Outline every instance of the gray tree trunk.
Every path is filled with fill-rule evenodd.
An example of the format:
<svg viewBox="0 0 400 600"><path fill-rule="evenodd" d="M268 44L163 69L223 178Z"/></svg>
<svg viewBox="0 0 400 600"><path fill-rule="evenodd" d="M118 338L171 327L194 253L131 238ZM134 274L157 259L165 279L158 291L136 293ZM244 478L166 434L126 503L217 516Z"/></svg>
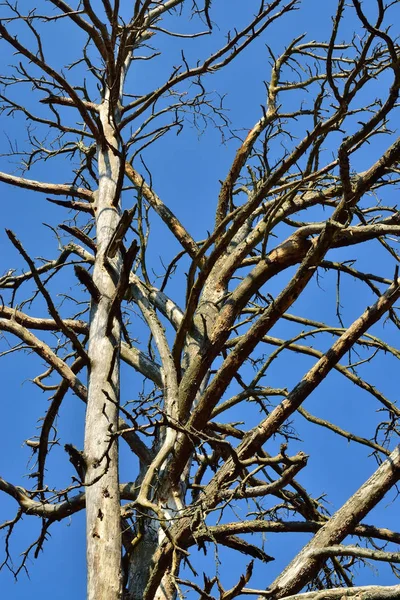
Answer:
<svg viewBox="0 0 400 600"><path fill-rule="evenodd" d="M117 437L113 435L117 431L120 382L119 367L120 325L118 317L110 316L111 303L120 274L122 261L119 254L111 260L104 255L120 218L118 191L118 183L120 171L120 161L114 116L109 114L109 104L106 98L100 108L100 117L106 142L98 151L99 186L95 209L97 246L93 275L93 281L99 292L99 298L92 300L88 353L90 362L87 411L85 433L85 456L87 464L86 486L88 600L119 600L122 594L121 557L120 504L118 470L118 446Z"/></svg>

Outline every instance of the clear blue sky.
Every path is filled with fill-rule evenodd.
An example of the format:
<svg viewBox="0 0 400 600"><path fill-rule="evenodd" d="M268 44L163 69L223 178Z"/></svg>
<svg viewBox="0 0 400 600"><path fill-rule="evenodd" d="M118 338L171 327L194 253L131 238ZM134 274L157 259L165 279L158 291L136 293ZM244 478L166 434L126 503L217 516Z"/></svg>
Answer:
<svg viewBox="0 0 400 600"><path fill-rule="evenodd" d="M224 178L238 143L235 139L222 143L220 133L210 125L202 135L188 122L180 135L169 134L143 155L153 174L154 187L166 203L181 219L195 239L204 239L213 227L213 216L220 180ZM267 43L277 54L294 37L306 32L306 40L327 40L336 1L304 0L301 10L287 15L224 71L205 78L208 88L224 96L229 118L240 136L260 117L265 98L264 80L269 78ZM47 396L28 381L45 369L38 358L19 353L2 356L0 363L2 382L2 428L0 462L0 477L29 488L32 481L26 478L34 464L30 460L30 449L22 443L36 434L37 421L46 412ZM0 585L4 598L16 600L51 596L54 600L85 599L85 544L84 513L51 527L51 535L38 559L28 562L29 578L23 572L16 583L6 567L0 574ZM310 467L298 479L316 496L328 493L331 513L373 472L374 462L368 459L368 451L354 446L348 454L348 443L299 419L295 423L300 438L289 446L292 454L301 449L310 455ZM2 225L13 230L33 256L51 258L57 254L57 241L52 230L41 223L56 225L64 219L63 209L52 206L41 195L1 185ZM372 401L333 373L307 402L306 409L364 435L372 435L378 415L363 406ZM54 485L68 486L72 473L62 447L69 441L82 448L84 410L77 397L69 396L58 420L60 448L51 454L48 463L49 478ZM129 91L137 93L161 82L172 64L180 62L179 51L183 41L160 36L155 44L166 54L153 64L143 61L133 72ZM277 560L257 570L251 587L264 587L279 572L307 536L267 536L265 550ZM334 314L335 278L326 275L306 293L293 312L322 320ZM76 59L77 47L72 29L60 24L44 39L50 62L57 68ZM244 15L258 9L260 1L214 0L212 17L223 32L243 23ZM292 387L313 363L312 359L296 355L289 364L282 356L277 360L266 385ZM177 251L177 245L158 219L153 218L150 258L155 273L162 273L161 257L165 265ZM374 242L363 254L353 251L336 252L336 257L360 258L359 267L391 278L394 265ZM27 138L25 120L2 113L0 121L0 153L10 153L9 141L18 140L18 147L23 148ZM363 371L369 381L376 384L393 400L397 396L394 361L386 357L377 360L373 371ZM35 165L26 177L56 182L70 181L70 164L62 160ZM10 545L16 563L19 555L38 535L39 520L25 517L14 533ZM355 285L348 292L344 281L345 308L342 315L347 324L364 310L367 297L363 287ZM365 522L400 529L400 518L395 514L392 491L381 505ZM22 264L3 231L0 231L0 274ZM215 40L209 36L186 46L185 56L191 64L214 48ZM227 585L235 582L238 573L230 551L222 550L220 555L223 578ZM388 568L382 567L378 579L372 571L360 572L359 583L394 583ZM14 515L17 503L2 493L0 499L0 523ZM124 370L123 379L130 396L139 392L140 381ZM17 160L4 156L0 159L0 170L18 174ZM122 480L135 479L135 467L122 455ZM179 280L168 289L177 301L182 300L185 291ZM175 19L176 29L181 32L193 30L194 24L183 19ZM54 290L72 293L73 279L67 279ZM355 23L350 18L343 27L342 36L351 36ZM2 71L14 59L9 51L0 57ZM359 158L367 169L379 147L373 146L370 157ZM388 325L385 331L386 339L396 346L395 336ZM26 88L16 99L33 104ZM19 3L20 11L28 11L32 4L26 0ZM49 11L48 2L39 2L41 11ZM286 330L278 327L273 334L284 335ZM0 538L0 563L4 546ZM123 199L129 206L129 194ZM2 341L1 351L8 346ZM42 316L47 314L42 304Z"/></svg>

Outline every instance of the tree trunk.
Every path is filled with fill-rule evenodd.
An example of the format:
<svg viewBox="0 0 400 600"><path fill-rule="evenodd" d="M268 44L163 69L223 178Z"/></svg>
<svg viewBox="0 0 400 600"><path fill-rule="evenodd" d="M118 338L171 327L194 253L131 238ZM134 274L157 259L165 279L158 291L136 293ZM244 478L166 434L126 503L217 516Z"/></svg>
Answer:
<svg viewBox="0 0 400 600"><path fill-rule="evenodd" d="M120 508L118 468L118 442L114 435L117 430L120 385L119 364L120 338L120 325L118 316L110 315L112 300L121 271L121 257L119 253L112 260L106 256L106 250L120 219L118 182L120 173L120 161L116 129L113 116L109 114L109 103L107 98L100 107L100 118L106 143L98 149L99 188L95 208L97 248L93 274L93 281L99 292L98 297L92 299L88 353L90 364L88 388L88 398L85 433L85 457L87 465L86 485L88 600L119 600L122 594Z"/></svg>
<svg viewBox="0 0 400 600"><path fill-rule="evenodd" d="M165 533L158 521L150 516L143 519L142 529L139 542L130 556L129 567L129 573L126 600L142 600L150 579L154 556L162 541L165 537ZM154 600L175 600L177 592L173 579L168 571L163 577L154 595ZM166 521L172 515L177 515L178 513L172 493L170 499L170 505L175 507L171 513L163 504ZM180 558L176 554L174 566L174 576L178 575L180 563Z"/></svg>

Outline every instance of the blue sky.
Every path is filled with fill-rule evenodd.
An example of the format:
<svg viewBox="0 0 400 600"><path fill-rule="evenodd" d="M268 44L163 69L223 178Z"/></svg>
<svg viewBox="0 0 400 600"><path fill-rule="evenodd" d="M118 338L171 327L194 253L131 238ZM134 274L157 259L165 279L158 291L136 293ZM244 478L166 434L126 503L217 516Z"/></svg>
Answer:
<svg viewBox="0 0 400 600"><path fill-rule="evenodd" d="M168 134L142 155L152 173L155 190L182 221L195 239L204 239L213 227L213 216L220 182L226 174L238 143L234 138L222 143L220 132L211 125L201 134L188 122L180 135ZM306 33L306 40L327 40L336 1L305 0L300 10L287 15L226 69L205 79L208 89L225 96L224 104L233 127L240 137L261 115L260 105L265 103L265 81L269 76L267 43L278 54L294 36ZM31 481L25 477L33 467L29 448L22 443L36 434L37 419L44 415L48 397L29 382L44 368L38 358L21 353L1 357L3 430L1 440L0 475L15 484L29 487ZM16 583L6 567L0 574L0 583L4 597L14 600L50 595L57 600L85 597L84 513L73 516L70 522L52 525L51 535L38 559L28 562L29 579L23 572ZM347 443L297 417L295 425L300 439L291 443L291 454L301 449L310 455L309 467L297 478L316 496L329 492L329 510L333 512L374 471L374 461L368 459L368 451L354 445L349 453ZM32 256L50 258L57 254L57 242L52 229L41 224L57 225L64 217L63 210L47 203L40 195L1 185L2 197L2 225L13 230ZM306 409L366 436L372 435L379 414L373 413L372 401L333 373L307 401ZM48 463L49 477L54 484L67 486L73 474L61 445L69 441L82 446L84 409L79 400L71 395L63 406L58 423L61 446L51 454ZM186 59L192 63L215 48L225 30L240 25L259 5L259 1L214 0L212 16L221 29L216 37L200 38L185 50ZM153 63L135 63L130 84L133 93L146 90L163 81L174 61L178 61L182 40L159 35L155 44L164 54ZM335 277L327 274L321 277L320 287L313 283L292 311L320 320L329 319L335 312ZM277 560L256 570L252 587L262 587L268 584L308 536L267 536L265 550ZM291 388L314 362L312 358L295 355L288 368L287 355L280 355L264 384ZM152 268L157 275L162 273L161 258L166 265L179 248L158 218L154 216L149 251ZM374 241L361 253L354 248L335 252L335 258L359 258L361 268L392 277L394 264ZM50 59L56 67L76 59L78 44L74 44L74 32L64 24L55 26L47 42ZM392 399L396 399L395 363L389 356L376 359L374 368L361 367L362 374ZM359 283L350 285L343 279L343 317L346 325L359 315L372 298ZM17 140L21 149L26 142L25 121L2 114L0 121L0 153L9 153L9 141ZM58 182L70 179L70 164L63 159L35 165L26 177ZM38 520L25 517L14 533L10 543L17 564L19 555L38 534ZM391 492L383 503L365 521L400 530L400 521L392 501L395 494ZM4 233L0 230L0 273L23 264ZM234 583L238 573L231 551L223 550L220 555L222 576L227 585ZM395 583L388 569L382 568L379 578L369 570L360 572L359 583ZM140 392L140 381L131 373L123 370L125 394L131 397ZM2 493L0 497L0 522L14 515L16 503ZM166 288L179 303L184 297L184 265L175 283ZM123 452L121 464L122 480L134 479L136 466ZM73 293L73 277L62 276L53 284L54 292ZM383 139L374 144L369 156L359 156L360 168L367 168L378 151L389 143ZM195 25L184 17L170 19L177 31L192 31ZM17 165L6 156L1 156L0 170L18 174ZM352 35L356 24L350 15L341 32L342 37ZM384 337L395 346L398 336L387 324ZM14 59L8 51L0 57L3 70ZM17 96L19 102L34 103L26 89ZM285 336L286 328L278 325L272 334ZM19 4L21 11L28 10L31 4L25 0ZM273 285L279 286L287 278L286 274ZM278 447L282 440L277 439L269 448ZM48 3L41 2L41 10L48 10ZM257 413L253 412L245 417L252 420ZM124 202L129 206L129 196L126 192ZM325 337L326 348L333 338ZM77 69L75 77L81 77L83 73ZM375 329L377 334L382 330L379 324Z"/></svg>

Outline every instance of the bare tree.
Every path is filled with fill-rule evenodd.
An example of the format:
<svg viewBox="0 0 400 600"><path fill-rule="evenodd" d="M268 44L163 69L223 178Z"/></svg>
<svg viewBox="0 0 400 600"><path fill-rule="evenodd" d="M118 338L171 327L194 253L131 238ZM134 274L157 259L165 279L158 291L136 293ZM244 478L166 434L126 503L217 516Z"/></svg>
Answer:
<svg viewBox="0 0 400 600"><path fill-rule="evenodd" d="M245 595L271 599L399 598L400 585L355 586L354 573L366 561L384 561L398 577L400 532L368 523L368 515L400 479L400 449L395 446L400 410L374 376L374 363L388 360L388 372L394 373L400 354L393 340L400 326L395 304L400 296L396 245L400 231L400 214L397 208L400 143L394 132L400 84L399 46L391 26L399 16L399 2L337 0L327 38L315 41L295 30L283 45L267 33L303 8L301 0L248 1L238 10L242 22L230 25L229 15L218 21L227 3L196 0L79 1L50 0L28 10L6 0L1 6L0 36L4 60L0 94L3 116L27 123L27 140L16 145L10 132L10 155L19 160L22 171L0 173L2 183L23 189L38 192L67 219L54 229L60 248L54 259L36 259L28 249L30 241L7 229L7 236L25 264L19 271L13 265L1 278L0 328L10 345L3 352L26 351L37 354L46 367L33 383L51 396L37 436L26 441L36 462L32 489L0 478L0 489L17 501L16 516L2 524L6 542L4 563L18 574L30 554L40 553L52 524L86 509L89 600L198 598L226 600ZM182 130L188 122L200 128L209 124L228 139L232 158L216 198L204 202L214 207L215 217L200 241L193 236L156 189L157 165L152 153L165 135ZM358 445L370 455L369 478L336 510L312 491L318 484L305 452L315 450L312 436L322 428L332 443L346 439L348 462ZM211 78L261 41L265 58L266 98L249 98L249 113L260 110L256 122L230 123L220 94L210 91ZM308 541L295 557L288 546L285 567L274 580L266 566L257 590L252 582L253 564L274 560L274 544L261 542L268 531L286 536L308 533ZM56 418L67 398L86 403L84 446L80 449L57 435ZM353 394L363 392L364 402L357 421L324 407L325 381L338 386L336 374L347 383L348 405ZM24 553L19 567L12 567L9 542L23 515L42 520L41 534ZM219 568L201 552L226 547L244 557L243 570L229 589L224 589L224 562ZM64 457L76 470L61 490L49 484L46 466L49 452L58 452L62 440ZM161 222L178 251L156 249L150 226ZM119 448L132 456L131 481L119 481ZM121 360L131 371L130 380L143 382L136 398L120 380ZM51 50L60 33L75 41L66 47L68 58ZM176 196L189 201L179 175L173 180ZM321 417L308 412L311 393L318 397ZM45 160L47 178L27 178L26 171L37 172ZM298 435L305 420L311 424L301 447ZM329 305L332 293L333 314L318 310L318 302ZM65 175L64 183L52 182L51 171ZM365 268L367 252L380 257ZM66 282L74 276L74 292L67 294ZM364 307L354 315L354 294ZM356 27L344 40L348 21ZM160 277L159 254L166 266ZM200 163L198 177L208 176ZM192 205L194 217L204 208ZM243 137L238 127L250 128Z"/></svg>

